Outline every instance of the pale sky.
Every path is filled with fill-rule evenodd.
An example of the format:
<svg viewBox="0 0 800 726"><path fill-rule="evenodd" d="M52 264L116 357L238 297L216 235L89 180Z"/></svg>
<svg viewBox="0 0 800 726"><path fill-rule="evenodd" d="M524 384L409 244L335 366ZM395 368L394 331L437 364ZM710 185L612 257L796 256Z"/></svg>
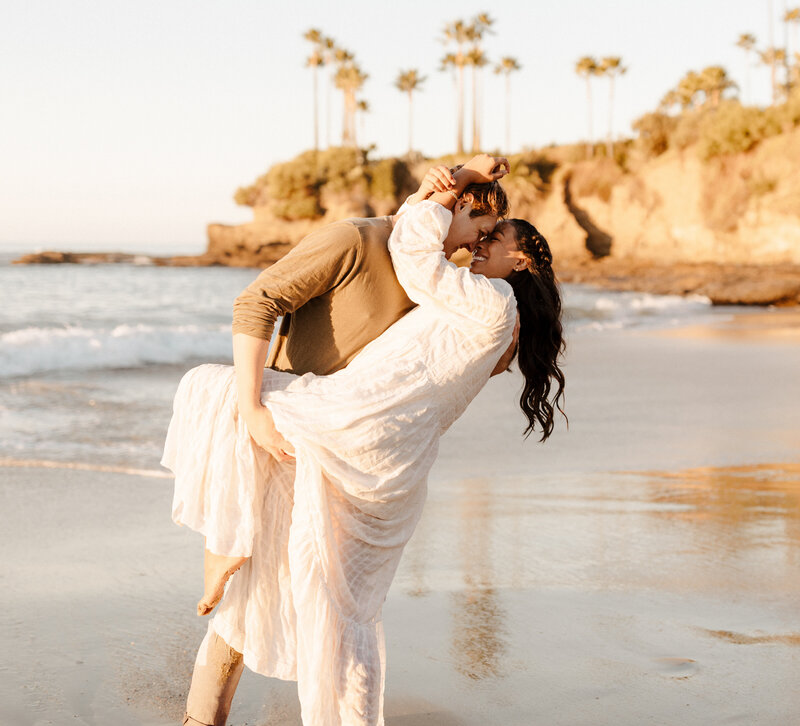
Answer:
<svg viewBox="0 0 800 726"><path fill-rule="evenodd" d="M0 249L21 251L39 248L202 251L207 222L239 223L251 219L250 209L236 206L231 197L238 186L250 183L270 166L312 146L312 76L303 64L310 48L301 35L315 26L353 52L369 78L361 94L372 110L358 124L359 142L378 146L373 156L403 154L407 143L407 100L392 84L400 69L416 68L428 78L415 98L414 146L430 157L451 152L455 144L454 88L451 75L437 70L445 48L439 41L444 23L486 11L497 21L484 49L492 62L507 54L516 57L524 68L512 76L512 137L509 152L587 137L585 86L573 69L580 55L619 55L629 70L616 84L615 123L617 134L629 134L631 121L651 109L687 70L722 64L745 91L746 59L735 43L740 33L753 32L760 48L768 45L770 0L554 0L463 0L459 3L406 0L402 2L231 0L21 0L4 4L0 28ZM504 84L488 67L483 76L484 147L501 147L504 142ZM600 78L594 85L596 137L604 138L608 127L608 81ZM750 69L751 101L763 104L768 98L769 74L763 66ZM333 92L333 141L340 139L341 93ZM783 0L773 0L776 42L782 42ZM323 83L321 131L325 143Z"/></svg>

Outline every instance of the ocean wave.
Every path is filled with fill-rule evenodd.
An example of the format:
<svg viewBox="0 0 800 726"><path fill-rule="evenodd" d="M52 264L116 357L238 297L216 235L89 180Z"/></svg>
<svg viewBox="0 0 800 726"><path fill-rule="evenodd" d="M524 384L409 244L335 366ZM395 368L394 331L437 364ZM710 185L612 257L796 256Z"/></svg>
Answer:
<svg viewBox="0 0 800 726"><path fill-rule="evenodd" d="M11 377L47 371L138 367L152 363L171 364L199 358L215 359L231 357L231 330L229 325L217 326L184 325L180 326L156 326L144 324L121 324L111 328L90 328L79 326L53 327L28 327L4 333L0 337L0 377Z"/></svg>
<svg viewBox="0 0 800 726"><path fill-rule="evenodd" d="M704 317L710 312L712 304L709 298L698 295L683 296L673 295L655 295L650 293L605 291L585 287L565 286L565 307L567 321L573 331L592 331L668 327L688 323Z"/></svg>

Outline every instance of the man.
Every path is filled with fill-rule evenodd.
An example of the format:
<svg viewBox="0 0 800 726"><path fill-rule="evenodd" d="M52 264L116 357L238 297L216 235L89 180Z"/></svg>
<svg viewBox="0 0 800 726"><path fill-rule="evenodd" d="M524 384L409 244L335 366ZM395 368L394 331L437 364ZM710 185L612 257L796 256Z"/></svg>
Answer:
<svg viewBox="0 0 800 726"><path fill-rule="evenodd" d="M304 238L289 254L259 275L235 301L233 319L233 346L240 412L254 441L281 462L292 458L292 445L277 432L268 409L260 403L264 364L278 370L302 373L329 374L346 366L358 352L414 306L395 278L387 246L393 225L393 216L370 219L353 219L328 225ZM456 198L452 222L443 244L447 258L459 248L473 249L509 211L506 195L496 181L466 186L465 174L440 168L431 171L409 204L426 197L430 191L447 191ZM192 679L184 725L224 726L243 667L242 656L215 632L212 625L199 650ZM204 602L212 592L221 594L222 583L245 559L227 558L206 551L206 595L197 610L204 614L212 609L220 595ZM482 155L469 162L500 169L493 179L503 175L509 162ZM269 344L277 317L283 316L282 326L270 352Z"/></svg>

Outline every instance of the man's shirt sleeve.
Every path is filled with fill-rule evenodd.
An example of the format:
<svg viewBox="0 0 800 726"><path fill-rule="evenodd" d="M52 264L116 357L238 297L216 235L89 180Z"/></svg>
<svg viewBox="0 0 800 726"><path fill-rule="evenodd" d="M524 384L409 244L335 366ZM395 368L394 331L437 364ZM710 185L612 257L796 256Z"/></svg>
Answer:
<svg viewBox="0 0 800 726"><path fill-rule="evenodd" d="M266 340L271 339L276 319L281 316L293 312L310 300L326 293L338 284L356 267L361 256L361 239L358 229L351 224L345 222L328 225L308 235L284 257L262 272L234 301L232 333L242 333Z"/></svg>

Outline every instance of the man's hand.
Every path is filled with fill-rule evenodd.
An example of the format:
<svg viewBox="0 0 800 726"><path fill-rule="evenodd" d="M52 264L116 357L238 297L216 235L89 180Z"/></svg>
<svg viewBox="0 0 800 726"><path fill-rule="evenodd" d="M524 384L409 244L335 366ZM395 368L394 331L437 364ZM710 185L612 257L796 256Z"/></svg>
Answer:
<svg viewBox="0 0 800 726"><path fill-rule="evenodd" d="M471 176L470 183L486 183L498 180L510 172L510 166L506 157L497 157L486 154L479 154L466 163L462 169L468 170Z"/></svg>
<svg viewBox="0 0 800 726"><path fill-rule="evenodd" d="M517 351L520 323L519 313L517 313L516 323L512 336L512 342L508 349L506 350L498 362L490 375L490 377L508 370L510 365L514 358Z"/></svg>
<svg viewBox="0 0 800 726"><path fill-rule="evenodd" d="M240 412L244 419L251 437L255 443L274 457L279 462L294 460L294 448L276 429L272 416L266 406L258 406Z"/></svg>

